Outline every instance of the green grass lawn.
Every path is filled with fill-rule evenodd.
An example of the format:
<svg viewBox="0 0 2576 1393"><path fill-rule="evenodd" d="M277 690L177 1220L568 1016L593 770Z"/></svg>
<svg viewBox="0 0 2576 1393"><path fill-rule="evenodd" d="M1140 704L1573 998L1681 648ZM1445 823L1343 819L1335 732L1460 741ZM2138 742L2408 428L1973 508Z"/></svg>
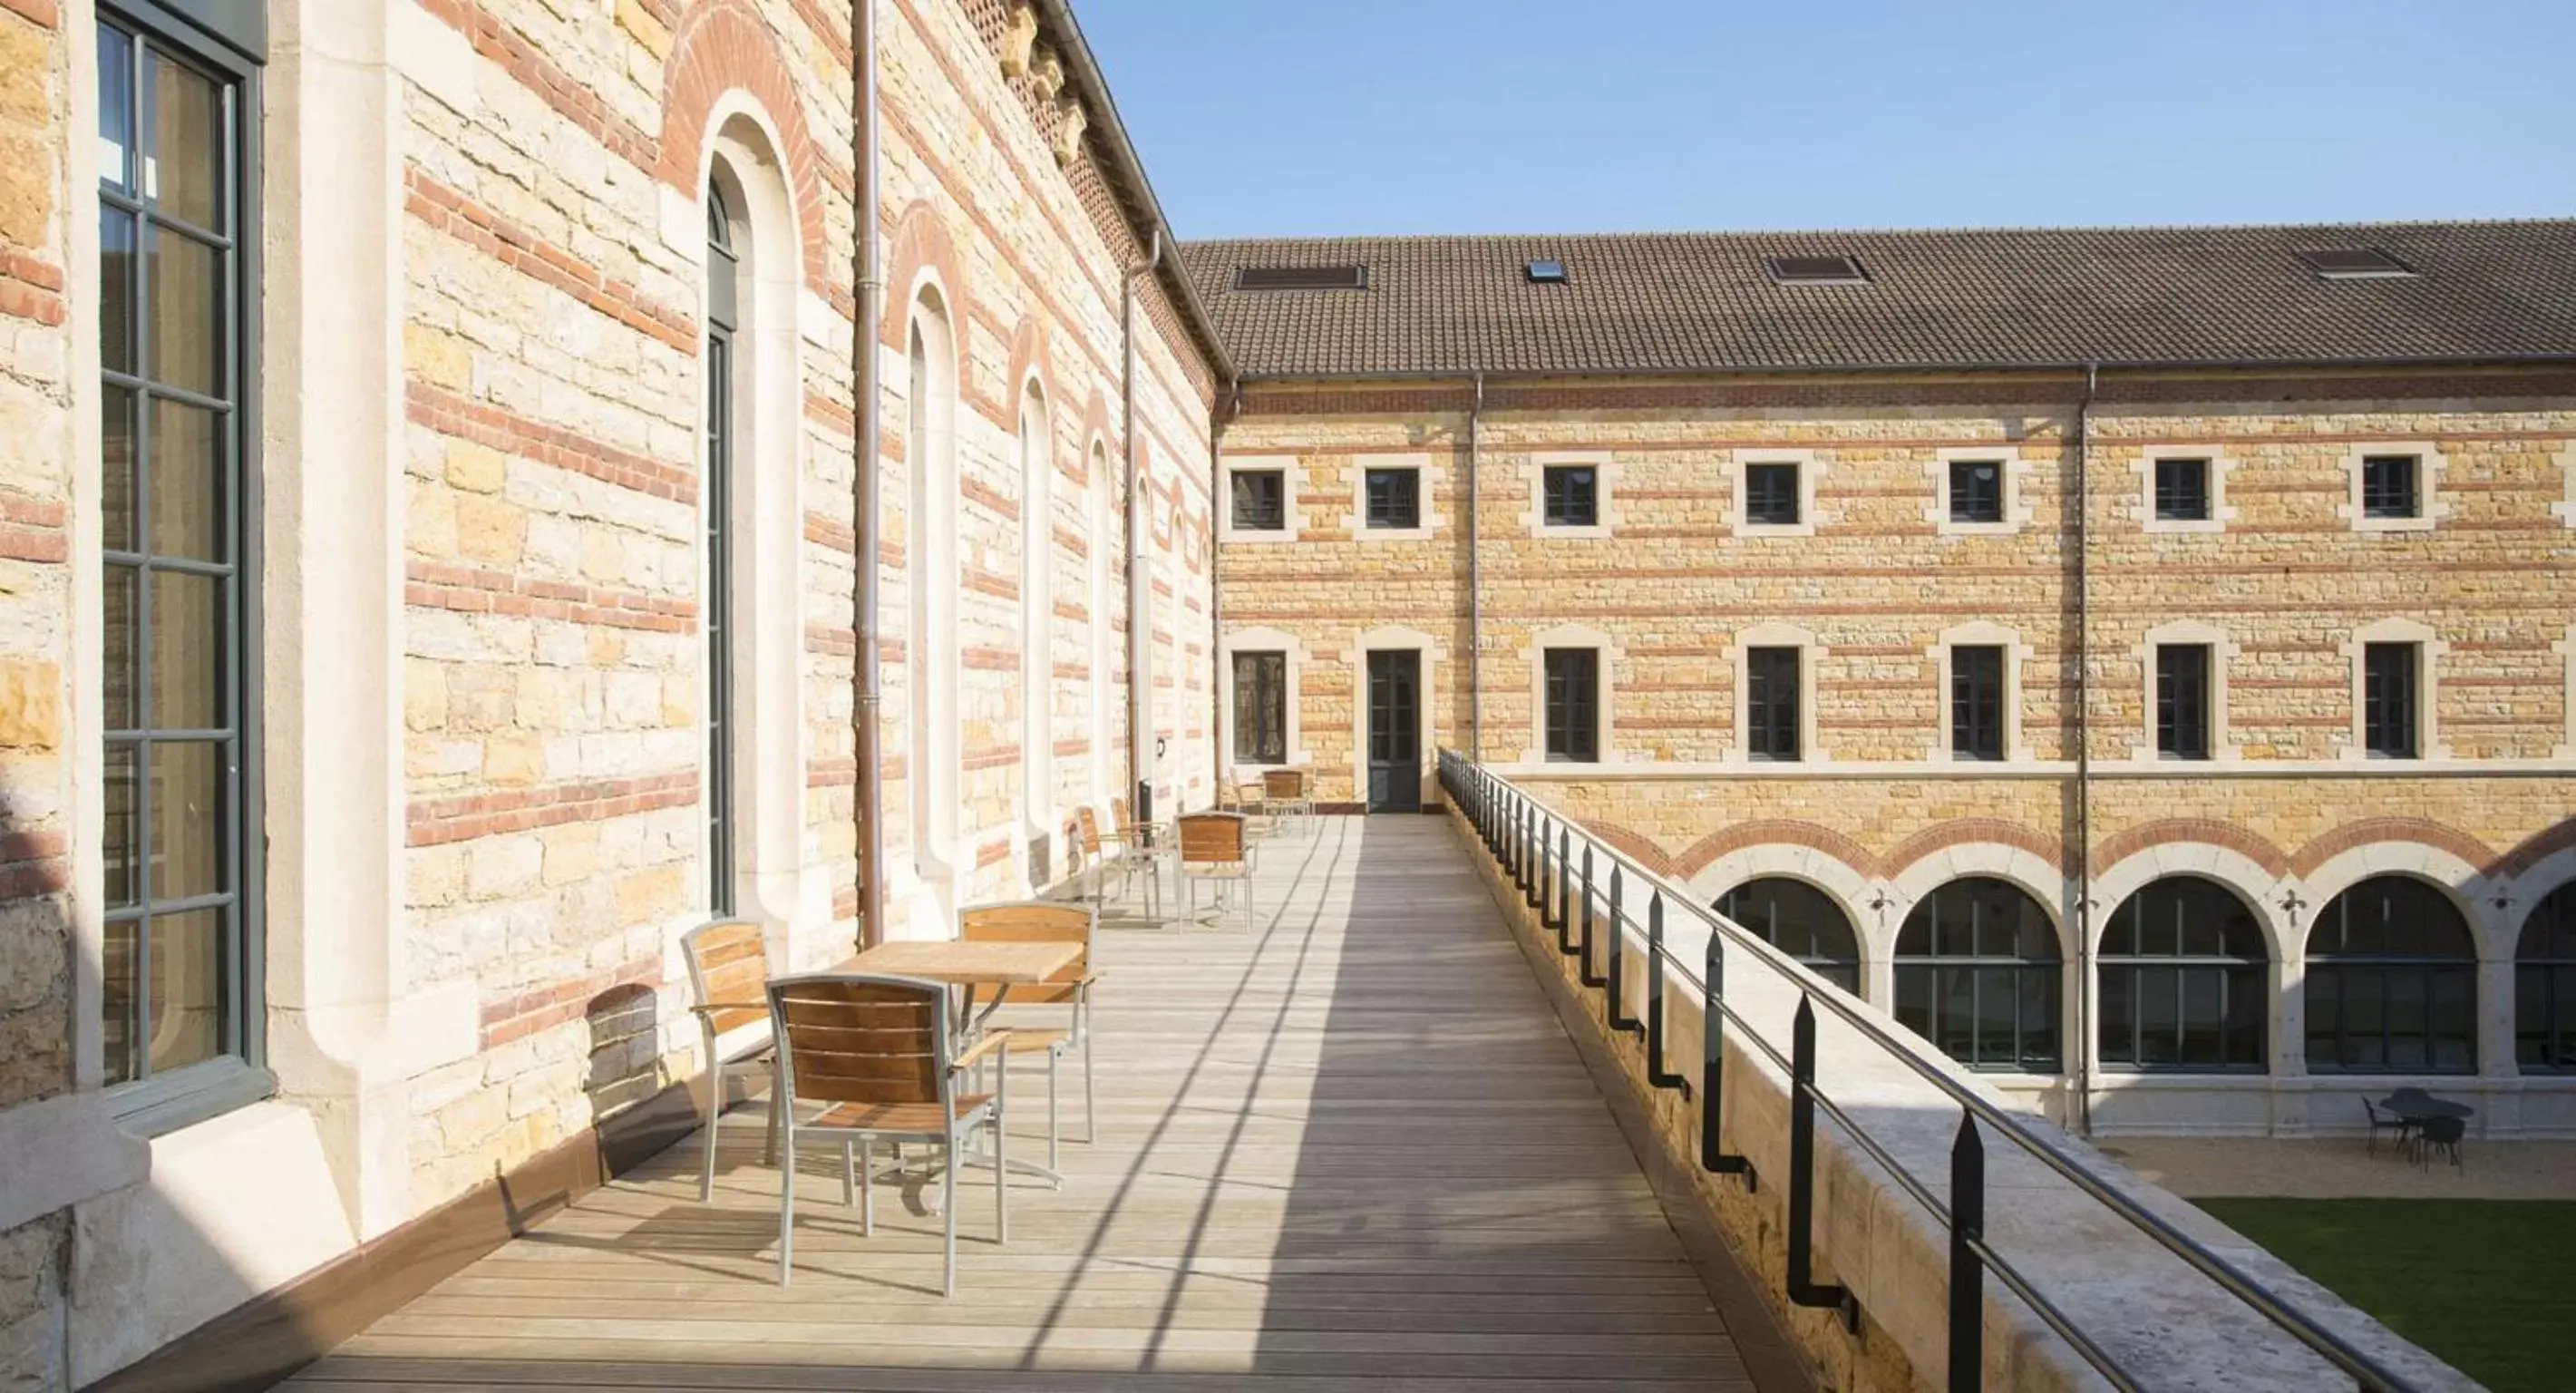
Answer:
<svg viewBox="0 0 2576 1393"><path fill-rule="evenodd" d="M2576 1374L2576 1283L2570 1280L2576 1257L2576 1201L2366 1199L2204 1198L2193 1202L2404 1336L2501 1393L2567 1389Z"/></svg>

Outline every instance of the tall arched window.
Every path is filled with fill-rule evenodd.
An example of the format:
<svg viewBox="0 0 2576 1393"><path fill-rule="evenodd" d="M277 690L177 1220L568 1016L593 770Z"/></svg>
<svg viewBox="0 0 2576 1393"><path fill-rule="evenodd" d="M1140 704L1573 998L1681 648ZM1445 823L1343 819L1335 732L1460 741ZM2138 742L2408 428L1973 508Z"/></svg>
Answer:
<svg viewBox="0 0 2576 1393"><path fill-rule="evenodd" d="M1022 812L1030 888L1035 891L1049 878L1053 812L1053 582L1054 554L1051 438L1046 400L1034 381L1026 389L1019 416L1017 445L1021 490L1021 596Z"/></svg>
<svg viewBox="0 0 2576 1393"><path fill-rule="evenodd" d="M2385 874L2357 883L2323 907L2309 937L2306 955L2306 1023L2308 1066L2313 1073L2470 1073L2476 1068L2475 1037L2476 965L2471 937L2463 916L2443 892L2425 881Z"/></svg>
<svg viewBox="0 0 2576 1393"><path fill-rule="evenodd" d="M2051 1073L2060 1067L2061 960L2055 929L2041 905L2018 887L1998 878L1968 877L1943 885L1913 909L1899 932L1894 969L1897 1019L1961 1062L1976 1068Z"/></svg>
<svg viewBox="0 0 2576 1393"><path fill-rule="evenodd" d="M918 907L937 918L935 926L915 926L921 936L945 936L954 910L959 810L955 535L957 489L953 453L952 331L939 292L926 286L916 300L909 336L905 452L909 481L904 539L910 614L906 642L909 719L908 781L911 806L911 834L916 870L929 899Z"/></svg>
<svg viewBox="0 0 2576 1393"><path fill-rule="evenodd" d="M1095 804L1105 803L1119 784L1112 770L1112 736L1117 690L1113 682L1111 569L1119 550L1109 456L1100 441L1092 442L1088 464L1090 525L1087 537L1089 641L1088 667L1090 770L1090 797Z"/></svg>
<svg viewBox="0 0 2576 1393"><path fill-rule="evenodd" d="M1860 963L1856 932L1848 916L1830 896L1806 882L1783 876L1754 878L1731 889L1716 901L1717 912L1763 937L1774 946L1847 991L1858 996Z"/></svg>
<svg viewBox="0 0 2576 1393"><path fill-rule="evenodd" d="M2523 1073L2576 1072L2576 881L2570 881L2543 898L2525 921L2518 939L2516 973L2516 1018L2517 1058Z"/></svg>
<svg viewBox="0 0 2576 1393"><path fill-rule="evenodd" d="M736 793L732 511L737 399L735 337L740 321L740 259L736 249L734 218L720 168L707 185L706 391L705 458L701 503L705 543L706 782L702 797L707 819L706 851L710 912L719 919L736 914Z"/></svg>
<svg viewBox="0 0 2576 1393"><path fill-rule="evenodd" d="M2263 1071L2266 1067L2265 1029L2270 1003L2265 945L2260 926L2244 902L2219 883L2198 876L2178 875L2155 880L2122 902L2108 919L2100 949L2099 1044L2103 1064L2109 1068L2183 1072Z"/></svg>

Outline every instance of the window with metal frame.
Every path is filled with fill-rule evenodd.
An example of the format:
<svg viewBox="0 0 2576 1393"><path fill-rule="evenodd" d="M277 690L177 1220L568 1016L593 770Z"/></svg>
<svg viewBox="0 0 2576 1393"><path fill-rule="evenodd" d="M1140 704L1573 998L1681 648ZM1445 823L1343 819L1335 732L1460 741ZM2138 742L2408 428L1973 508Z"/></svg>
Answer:
<svg viewBox="0 0 2576 1393"><path fill-rule="evenodd" d="M1786 876L1764 876L1747 881L1726 892L1714 903L1718 914L1759 935L1781 951L1857 997L1861 991L1857 934L1852 922L1832 898L1811 884Z"/></svg>
<svg viewBox="0 0 2576 1393"><path fill-rule="evenodd" d="M1998 460L1951 461L1948 467L1950 520L1955 523L1998 524L2005 520L2003 493L2004 462Z"/></svg>
<svg viewBox="0 0 2576 1393"><path fill-rule="evenodd" d="M1366 526L1372 529L1406 530L1420 527L1420 470L1412 468L1387 468L1366 470L1364 481Z"/></svg>
<svg viewBox="0 0 2576 1393"><path fill-rule="evenodd" d="M1236 652L1232 658L1234 731L1233 757L1240 762L1259 764L1285 764L1287 757L1286 653L1277 651Z"/></svg>
<svg viewBox="0 0 2576 1393"><path fill-rule="evenodd" d="M1802 521L1800 467L1796 462L1750 463L1744 468L1745 494L1745 519L1748 524L1766 526L1795 526Z"/></svg>
<svg viewBox="0 0 2576 1393"><path fill-rule="evenodd" d="M2414 455L2371 455L2362 460L2361 499L2363 516L2368 519L2414 519L2421 516L2419 473L2421 464Z"/></svg>
<svg viewBox="0 0 2576 1393"><path fill-rule="evenodd" d="M2210 501L2210 461L2204 458L2157 458L2154 463L2154 509L2158 521L2208 521L2212 516Z"/></svg>
<svg viewBox="0 0 2576 1393"><path fill-rule="evenodd" d="M1802 649L1792 646L1748 648L1746 655L1746 692L1745 697L1746 749L1749 758L1759 761L1793 762L1802 759L1801 703Z"/></svg>
<svg viewBox="0 0 2576 1393"><path fill-rule="evenodd" d="M2055 930L2038 902L2009 881L1970 876L1941 886L1910 912L1897 939L1894 970L1897 1020L1960 1062L1977 1069L2055 1073L2060 1067L2061 960Z"/></svg>
<svg viewBox="0 0 2576 1393"><path fill-rule="evenodd" d="M2107 921L2099 956L2098 1044L2105 1067L2160 1072L2264 1072L2268 1066L2264 1032L2272 1001L2263 933L2250 908L2226 887L2200 876L2174 875L2155 880L2124 900Z"/></svg>
<svg viewBox="0 0 2576 1393"><path fill-rule="evenodd" d="M2544 897L2524 921L2516 948L2515 1036L2517 1062L2522 1073L2576 1073L2576 882L2568 882Z"/></svg>
<svg viewBox="0 0 2576 1393"><path fill-rule="evenodd" d="M1551 527L1590 527L1598 525L1597 506L1597 475L1594 467L1586 465L1554 465L1545 467L1543 475L1544 524Z"/></svg>
<svg viewBox="0 0 2576 1393"><path fill-rule="evenodd" d="M2005 757L2005 653L2000 645L1955 645L1951 650L1951 749L1954 759L1998 761Z"/></svg>
<svg viewBox="0 0 2576 1393"><path fill-rule="evenodd" d="M140 1131L163 1131L274 1091L263 1065L262 813L258 785L259 644L256 383L258 70L152 5L102 12L97 24L102 438L103 857L102 1064L119 1115Z"/></svg>
<svg viewBox="0 0 2576 1393"><path fill-rule="evenodd" d="M2421 646L2407 641L2365 644L2363 686L2365 750L2372 758L2413 759L2420 754L2418 680Z"/></svg>
<svg viewBox="0 0 2576 1393"><path fill-rule="evenodd" d="M2206 644L2159 644L2155 650L2156 691L2155 696L2157 752L2161 759L2196 761L2211 758L2212 702L2212 647Z"/></svg>
<svg viewBox="0 0 2576 1393"><path fill-rule="evenodd" d="M719 182L711 178L706 189L708 236L706 335L707 394L703 498L706 578L704 637L708 690L706 787L704 791L709 909L715 918L729 918L736 912L735 699L733 551L731 529L735 436L735 337L739 310L739 261L733 238L732 215Z"/></svg>
<svg viewBox="0 0 2576 1393"><path fill-rule="evenodd" d="M2312 1073L2475 1073L2477 961L2465 918L2444 893L2428 883L2403 876L2384 875L2367 879L2337 895L2317 916L2306 947L2306 1024L2308 1067Z"/></svg>
<svg viewBox="0 0 2576 1393"><path fill-rule="evenodd" d="M1232 470L1230 477L1232 527L1239 531L1284 531L1286 527L1285 471L1271 470Z"/></svg>
<svg viewBox="0 0 2576 1393"><path fill-rule="evenodd" d="M1549 761L1596 762L1599 757L1598 693L1599 653L1594 649L1546 649L1543 660L1545 695L1545 756Z"/></svg>

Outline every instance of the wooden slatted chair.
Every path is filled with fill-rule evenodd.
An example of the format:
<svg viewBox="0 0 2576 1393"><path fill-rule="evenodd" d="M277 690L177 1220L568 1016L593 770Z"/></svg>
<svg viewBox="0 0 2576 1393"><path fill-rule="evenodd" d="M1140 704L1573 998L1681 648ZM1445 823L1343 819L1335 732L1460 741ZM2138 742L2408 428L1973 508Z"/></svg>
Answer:
<svg viewBox="0 0 2576 1393"><path fill-rule="evenodd" d="M1113 796L1110 808L1116 829L1110 840L1121 854L1153 881L1155 888L1148 893L1159 900L1160 866L1176 854L1170 838L1170 824L1145 822L1134 818L1126 798Z"/></svg>
<svg viewBox="0 0 2576 1393"><path fill-rule="evenodd" d="M1015 1023L1004 1063L1025 1056L1045 1055L1050 1094L1048 1108L1048 1170L1060 1169L1060 1063L1067 1054L1079 1049L1083 1058L1085 1142L1096 1141L1096 1106L1090 1035L1090 989L1096 979L1090 964L1097 938L1098 914L1088 906L1033 902L973 906L961 914L961 938L967 941L1030 942L1077 942L1083 945L1082 956L1042 985L1013 988L1009 1001L1014 1013L1021 1007L1069 1007L1064 1028L1031 1028Z"/></svg>
<svg viewBox="0 0 2576 1393"><path fill-rule="evenodd" d="M1205 812L1182 816L1178 821L1177 852L1180 876L1188 888L1187 914L1196 919L1198 887L1201 882L1215 883L1218 895L1231 894L1239 901L1247 931L1252 927L1254 913L1251 890L1252 854L1244 816L1231 812Z"/></svg>
<svg viewBox="0 0 2576 1393"><path fill-rule="evenodd" d="M1078 808L1075 822L1082 853L1089 865L1094 887L1094 898L1105 901L1113 896L1122 898L1126 892L1129 866L1126 858L1111 849L1109 838L1102 832L1096 812L1087 805ZM1113 876L1117 884L1114 893L1109 887Z"/></svg>
<svg viewBox="0 0 2576 1393"><path fill-rule="evenodd" d="M762 926L750 921L730 920L708 924L684 935L681 946L693 994L691 1009L701 1030L701 1053L707 1085L703 1138L702 1201L711 1201L726 1080L730 1077L766 1075L770 1072L773 1038L768 1028L770 1015L763 995L768 969ZM767 1157L776 1160L778 1132L774 1094Z"/></svg>
<svg viewBox="0 0 2576 1393"><path fill-rule="evenodd" d="M1298 769L1269 769L1262 774L1264 803L1274 817L1295 816L1305 820L1311 830L1314 807L1308 789L1305 771Z"/></svg>
<svg viewBox="0 0 2576 1393"><path fill-rule="evenodd" d="M955 1043L948 987L917 979L849 974L812 974L771 981L766 996L776 1040L778 1112L783 1121L780 1216L780 1284L791 1281L796 1147L814 1137L839 1142L844 1150L844 1200L850 1202L849 1169L857 1170L863 1236L873 1236L873 1165L850 1166L851 1152L867 1153L877 1140L918 1141L943 1148L945 1240L943 1294L955 1295L958 1173L966 1144L978 1131L989 1131L996 1192L996 1242L1007 1242L1007 1175L1001 1117L1008 1090L1005 1070L993 1094L961 1092L961 1078L968 1070L1008 1049L1012 1033L993 1030L962 1051ZM815 1117L799 1120L798 1106L822 1104Z"/></svg>

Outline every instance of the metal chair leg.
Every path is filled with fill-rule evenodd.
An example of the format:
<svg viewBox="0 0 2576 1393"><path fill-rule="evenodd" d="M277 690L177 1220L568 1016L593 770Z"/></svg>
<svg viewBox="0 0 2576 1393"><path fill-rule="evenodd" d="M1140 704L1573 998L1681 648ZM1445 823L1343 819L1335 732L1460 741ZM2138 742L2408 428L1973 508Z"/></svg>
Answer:
<svg viewBox="0 0 2576 1393"><path fill-rule="evenodd" d="M844 1160L844 1207L857 1203L855 1194L857 1163L856 1154L858 1143L853 1139L845 1139L843 1146Z"/></svg>
<svg viewBox="0 0 2576 1393"><path fill-rule="evenodd" d="M943 1295L953 1297L955 1288L957 1217L956 1184L960 1153L959 1138L953 1130L949 1133L946 1163L943 1168L943 1199L945 1231L944 1246L944 1272Z"/></svg>
<svg viewBox="0 0 2576 1393"><path fill-rule="evenodd" d="M778 1167L781 1182L779 1282L782 1288L790 1283L792 1267L793 1200L796 1177L792 1149L792 1128L788 1139L789 1163Z"/></svg>
<svg viewBox="0 0 2576 1393"><path fill-rule="evenodd" d="M1050 1170L1060 1171L1060 1070L1061 1046L1049 1048L1047 1059L1049 1077L1048 1166Z"/></svg>
<svg viewBox="0 0 2576 1393"><path fill-rule="evenodd" d="M716 1163L717 1146L723 1099L724 1071L719 1063L710 1069L705 1122L703 1133L703 1164L701 1194L701 1203L711 1202ZM708 1054L712 1060L713 1052L711 1047Z"/></svg>
<svg viewBox="0 0 2576 1393"><path fill-rule="evenodd" d="M1087 1002L1082 1009L1081 1031L1082 1035L1084 1088L1085 1144L1097 1144L1095 1084L1096 1071L1094 1067L1088 1008Z"/></svg>
<svg viewBox="0 0 2576 1393"><path fill-rule="evenodd" d="M863 1237L873 1237L873 1138L864 1147L870 1153L868 1163L859 1167L859 1179L861 1198Z"/></svg>
<svg viewBox="0 0 2576 1393"><path fill-rule="evenodd" d="M1005 1156L1005 1130L1003 1122L1007 1109L1008 1075L1005 1071L999 1082L990 1123L993 1135L993 1158L996 1192L996 1243L1007 1243L1008 1171Z"/></svg>

